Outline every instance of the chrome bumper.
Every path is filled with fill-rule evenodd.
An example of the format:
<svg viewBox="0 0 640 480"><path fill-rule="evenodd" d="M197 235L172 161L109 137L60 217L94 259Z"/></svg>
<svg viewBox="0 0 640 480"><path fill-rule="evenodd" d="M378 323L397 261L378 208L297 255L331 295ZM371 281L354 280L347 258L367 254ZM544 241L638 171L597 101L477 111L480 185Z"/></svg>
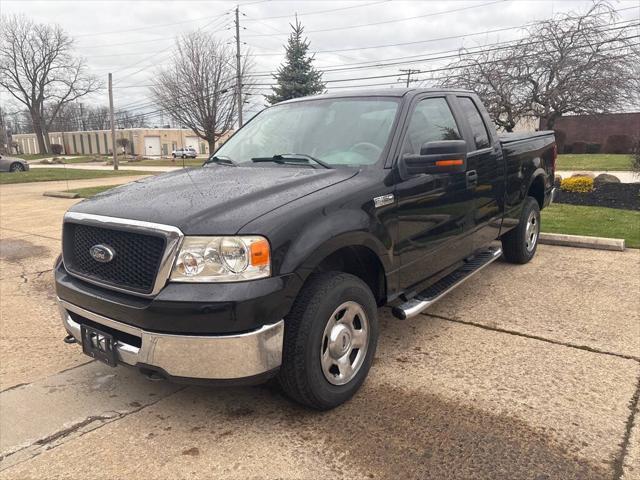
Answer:
<svg viewBox="0 0 640 480"><path fill-rule="evenodd" d="M91 321L142 339L139 347L116 340L116 350L119 361L132 366L157 367L171 376L204 379L239 379L259 375L278 368L281 364L284 333L284 320L248 333L231 335L207 336L195 336L164 334L149 332L91 312L58 298L58 303L63 323L68 333L81 343L81 325L72 318L68 312L72 312Z"/></svg>

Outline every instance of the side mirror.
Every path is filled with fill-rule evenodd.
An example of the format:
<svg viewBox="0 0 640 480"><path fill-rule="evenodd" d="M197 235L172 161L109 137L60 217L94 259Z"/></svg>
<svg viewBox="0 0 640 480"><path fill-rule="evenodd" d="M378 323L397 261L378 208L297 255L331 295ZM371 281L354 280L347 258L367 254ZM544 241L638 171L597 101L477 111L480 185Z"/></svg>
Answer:
<svg viewBox="0 0 640 480"><path fill-rule="evenodd" d="M441 173L457 173L466 171L466 153L467 149L465 140L446 140L444 141L435 141L424 143L421 148L420 154L404 154L399 160L399 171L402 179L406 179L412 176L424 173L436 174Z"/></svg>

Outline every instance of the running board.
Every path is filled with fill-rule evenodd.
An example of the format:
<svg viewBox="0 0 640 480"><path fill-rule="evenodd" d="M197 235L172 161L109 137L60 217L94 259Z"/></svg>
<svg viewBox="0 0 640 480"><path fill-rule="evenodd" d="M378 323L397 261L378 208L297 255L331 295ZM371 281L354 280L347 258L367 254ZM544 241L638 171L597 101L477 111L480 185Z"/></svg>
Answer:
<svg viewBox="0 0 640 480"><path fill-rule="evenodd" d="M403 304L392 308L393 315L403 320L417 315L437 301L488 265L492 263L502 255L502 249L498 247L490 247L479 251L469 260L464 263L461 267L441 279Z"/></svg>

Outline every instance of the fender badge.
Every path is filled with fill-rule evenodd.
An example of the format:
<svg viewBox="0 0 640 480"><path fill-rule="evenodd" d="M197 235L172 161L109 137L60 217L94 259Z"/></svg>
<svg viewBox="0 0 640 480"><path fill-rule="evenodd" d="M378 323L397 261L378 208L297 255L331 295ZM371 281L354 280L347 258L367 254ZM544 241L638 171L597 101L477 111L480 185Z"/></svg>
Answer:
<svg viewBox="0 0 640 480"><path fill-rule="evenodd" d="M375 208L379 208L393 203L395 199L394 194L388 194L380 196L374 198L373 200L374 202Z"/></svg>

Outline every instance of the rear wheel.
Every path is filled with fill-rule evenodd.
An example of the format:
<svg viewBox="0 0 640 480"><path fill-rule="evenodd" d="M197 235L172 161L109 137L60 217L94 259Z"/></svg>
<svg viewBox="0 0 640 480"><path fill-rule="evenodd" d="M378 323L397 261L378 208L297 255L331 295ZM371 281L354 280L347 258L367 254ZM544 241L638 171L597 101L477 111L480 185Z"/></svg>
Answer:
<svg viewBox="0 0 640 480"><path fill-rule="evenodd" d="M537 247L540 231L540 211L538 203L533 197L527 197L521 214L519 223L516 228L511 230L501 238L504 255L508 262L522 264L529 262L534 257Z"/></svg>
<svg viewBox="0 0 640 480"><path fill-rule="evenodd" d="M285 336L282 365L279 375L279 383L290 398L306 406L320 410L331 409L347 401L362 385L371 366L377 343L378 331L376 302L368 286L361 280L353 275L337 272L329 272L312 276L298 297L290 313L285 319Z"/></svg>
<svg viewBox="0 0 640 480"><path fill-rule="evenodd" d="M25 171L25 169L24 165L18 162L14 162L16 163L11 164L10 169L11 172L21 172Z"/></svg>

